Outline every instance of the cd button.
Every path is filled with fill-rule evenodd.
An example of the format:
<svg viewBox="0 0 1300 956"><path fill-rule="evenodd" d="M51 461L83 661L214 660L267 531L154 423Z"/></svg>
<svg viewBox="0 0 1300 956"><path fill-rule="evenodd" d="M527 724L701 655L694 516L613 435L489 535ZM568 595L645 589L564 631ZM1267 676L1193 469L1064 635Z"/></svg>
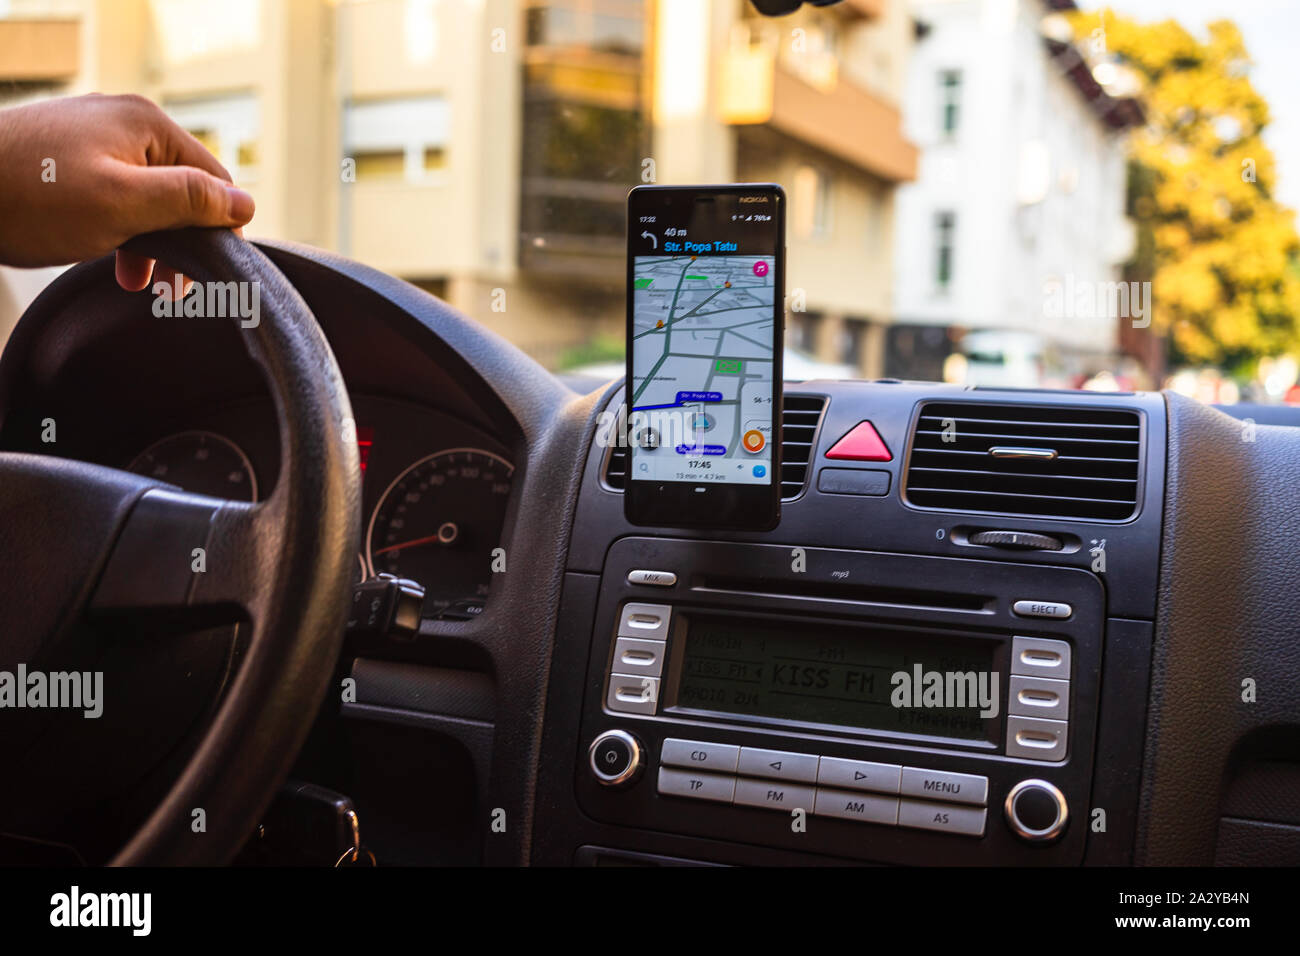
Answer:
<svg viewBox="0 0 1300 956"><path fill-rule="evenodd" d="M979 805L987 803L988 781L986 777L966 774L927 770L909 767L903 767L901 781L901 791L902 796L919 797Z"/></svg>
<svg viewBox="0 0 1300 956"><path fill-rule="evenodd" d="M728 773L734 773L737 767L740 747L733 745L668 738L664 740L661 753L661 762L666 765Z"/></svg>
<svg viewBox="0 0 1300 956"><path fill-rule="evenodd" d="M815 800L814 788L807 786L789 785L771 781L743 779L736 780L734 801L736 805L791 811L800 808L808 812L813 812Z"/></svg>
<svg viewBox="0 0 1300 956"><path fill-rule="evenodd" d="M987 810L983 808L905 799L901 799L899 807L899 825L903 826L978 837L984 834Z"/></svg>
<svg viewBox="0 0 1300 956"><path fill-rule="evenodd" d="M892 794L899 793L902 768L898 765L870 762L822 756L819 762L817 781L820 785L836 788L871 791Z"/></svg>
<svg viewBox="0 0 1300 956"><path fill-rule="evenodd" d="M737 772L743 775L812 783L816 781L818 768L818 756L812 755L753 748L741 747Z"/></svg>

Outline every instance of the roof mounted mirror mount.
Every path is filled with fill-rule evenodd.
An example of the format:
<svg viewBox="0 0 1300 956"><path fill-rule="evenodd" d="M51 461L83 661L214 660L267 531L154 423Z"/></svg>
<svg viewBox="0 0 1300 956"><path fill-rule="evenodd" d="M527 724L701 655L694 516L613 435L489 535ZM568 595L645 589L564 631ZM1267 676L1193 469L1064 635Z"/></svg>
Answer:
<svg viewBox="0 0 1300 956"><path fill-rule="evenodd" d="M773 17L787 15L796 11L805 0L751 0L752 4L760 14ZM817 6L828 6L841 0L806 0L810 5Z"/></svg>

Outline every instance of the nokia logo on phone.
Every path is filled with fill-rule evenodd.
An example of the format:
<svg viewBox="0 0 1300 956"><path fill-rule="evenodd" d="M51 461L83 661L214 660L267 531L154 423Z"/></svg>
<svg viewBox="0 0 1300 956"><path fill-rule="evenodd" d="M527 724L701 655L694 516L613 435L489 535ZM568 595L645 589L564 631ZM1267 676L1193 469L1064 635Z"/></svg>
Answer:
<svg viewBox="0 0 1300 956"><path fill-rule="evenodd" d="M741 196L738 200L739 203L766 203L770 200L765 196Z"/></svg>

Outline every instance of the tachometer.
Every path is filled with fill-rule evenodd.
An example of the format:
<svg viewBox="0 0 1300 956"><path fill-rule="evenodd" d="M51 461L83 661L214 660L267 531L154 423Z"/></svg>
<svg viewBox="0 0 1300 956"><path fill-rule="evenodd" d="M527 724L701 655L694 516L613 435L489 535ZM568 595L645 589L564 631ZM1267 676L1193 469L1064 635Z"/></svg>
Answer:
<svg viewBox="0 0 1300 956"><path fill-rule="evenodd" d="M170 435L156 442L136 457L128 466L129 471L176 485L188 492L248 502L257 501L257 482L251 463L241 448L229 439L210 431L194 430Z"/></svg>
<svg viewBox="0 0 1300 956"><path fill-rule="evenodd" d="M473 448L456 448L432 454L408 467L389 485L376 506L368 525L366 549L371 571L415 580L426 588L425 613L429 616L471 616L481 610L491 582L495 549L501 546L500 538L514 468L508 461L490 452Z"/></svg>

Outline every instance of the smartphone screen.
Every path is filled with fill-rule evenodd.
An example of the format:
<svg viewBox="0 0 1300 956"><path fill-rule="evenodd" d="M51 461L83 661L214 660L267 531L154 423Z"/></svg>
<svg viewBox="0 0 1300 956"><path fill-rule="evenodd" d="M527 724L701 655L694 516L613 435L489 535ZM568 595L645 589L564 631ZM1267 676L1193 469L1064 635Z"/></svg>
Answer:
<svg viewBox="0 0 1300 956"><path fill-rule="evenodd" d="M629 464L624 510L630 522L646 525L768 530L779 522L782 318L784 306L784 192L774 184L742 184L725 186L639 187L629 193L627 284L627 392L625 402Z"/></svg>

